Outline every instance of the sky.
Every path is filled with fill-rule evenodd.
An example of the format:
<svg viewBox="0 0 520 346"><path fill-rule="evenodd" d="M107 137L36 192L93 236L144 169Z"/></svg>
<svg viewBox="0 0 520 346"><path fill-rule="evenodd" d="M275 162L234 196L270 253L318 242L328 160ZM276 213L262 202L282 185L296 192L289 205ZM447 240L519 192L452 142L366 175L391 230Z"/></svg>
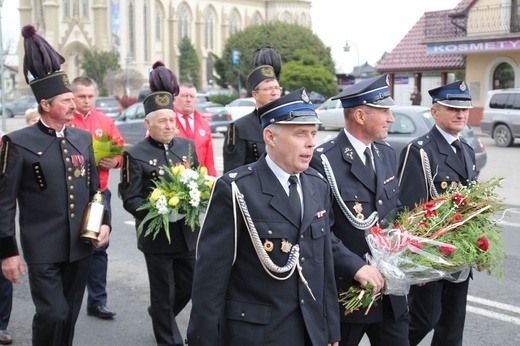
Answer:
<svg viewBox="0 0 520 346"><path fill-rule="evenodd" d="M326 46L330 47L332 55L339 73L350 73L358 63L358 56L360 65L366 62L374 66L384 53L392 50L420 18L424 12L442 10L448 10L454 8L462 0L313 0L311 4L311 17L313 25L313 32L319 36ZM20 37L19 13L17 10L20 0L4 0L1 14L4 48L8 45L14 47ZM12 56L7 56L6 64L16 64L17 60ZM350 52L346 52L342 49L348 41L351 48Z"/></svg>
<svg viewBox="0 0 520 346"><path fill-rule="evenodd" d="M313 25L313 31L331 51L338 73L350 73L357 64L359 55L359 66L367 62L373 67L386 51L390 53L393 49L415 24L425 12L454 9L461 0L313 0L311 4L311 17ZM351 47L350 52L345 52L343 48L348 40Z"/></svg>

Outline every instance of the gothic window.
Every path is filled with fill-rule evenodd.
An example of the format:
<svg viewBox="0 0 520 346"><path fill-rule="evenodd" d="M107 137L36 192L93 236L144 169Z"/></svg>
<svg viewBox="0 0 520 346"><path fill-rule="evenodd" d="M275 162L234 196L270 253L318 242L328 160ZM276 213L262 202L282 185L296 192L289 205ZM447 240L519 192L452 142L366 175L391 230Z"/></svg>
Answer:
<svg viewBox="0 0 520 346"><path fill-rule="evenodd" d="M156 3L155 14L156 12L155 21L155 39L156 41L160 41L162 36L161 27L161 25L163 21L163 15L161 7L157 4Z"/></svg>
<svg viewBox="0 0 520 346"><path fill-rule="evenodd" d="M514 87L514 83L515 75L513 67L508 63L503 62L498 65L494 71L493 76L493 89L501 89L510 88Z"/></svg>
<svg viewBox="0 0 520 346"><path fill-rule="evenodd" d="M290 13L288 12L284 12L282 15L281 21L287 23L291 23L292 21L292 17Z"/></svg>
<svg viewBox="0 0 520 346"><path fill-rule="evenodd" d="M230 18L229 29L229 33L230 35L238 31L238 27L239 23L238 14L234 11L233 11Z"/></svg>
<svg viewBox="0 0 520 346"><path fill-rule="evenodd" d="M188 23L189 19L188 17L188 13L185 7L184 6L179 9L178 25L178 29L179 37L178 39L180 43L184 37L189 37L188 28Z"/></svg>
<svg viewBox="0 0 520 346"><path fill-rule="evenodd" d="M82 17L86 19L88 19L89 15L88 14L88 0L82 0L82 10L81 8L82 13Z"/></svg>
<svg viewBox="0 0 520 346"><path fill-rule="evenodd" d="M262 24L262 20L261 16L257 13L256 13L253 18L252 21L253 24L256 25L260 25Z"/></svg>
<svg viewBox="0 0 520 346"><path fill-rule="evenodd" d="M129 31L128 29L129 41L128 51L129 55L136 57L135 56L135 31L134 27L135 23L134 14L134 6L133 2L130 2L128 6L128 25Z"/></svg>
<svg viewBox="0 0 520 346"><path fill-rule="evenodd" d="M70 0L63 0L63 15L64 19L69 19L70 17Z"/></svg>
<svg viewBox="0 0 520 346"><path fill-rule="evenodd" d="M208 49L213 49L213 44L214 44L213 40L214 26L214 19L213 14L211 10L207 10L205 17L205 24L204 28L205 34L205 48Z"/></svg>
<svg viewBox="0 0 520 346"><path fill-rule="evenodd" d="M148 39L149 35L148 20L148 9L146 3L143 6L143 44L144 60L147 61L148 59Z"/></svg>

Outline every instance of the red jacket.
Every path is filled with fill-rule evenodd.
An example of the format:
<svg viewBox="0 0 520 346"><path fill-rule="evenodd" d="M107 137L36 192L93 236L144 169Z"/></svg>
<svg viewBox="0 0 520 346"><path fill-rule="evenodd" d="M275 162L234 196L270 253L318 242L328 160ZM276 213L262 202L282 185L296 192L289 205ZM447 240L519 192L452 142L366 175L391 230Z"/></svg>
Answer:
<svg viewBox="0 0 520 346"><path fill-rule="evenodd" d="M103 135L107 135L109 139L118 138L122 138L122 137L117 127L112 119L106 115L93 109L85 117L81 114L75 111L74 119L67 123L67 125L89 131L93 136L94 139L98 139ZM109 171L98 167L99 168L100 188L102 192L108 189L108 183ZM122 159L118 155L117 160L118 162L116 168L120 168ZM120 143L123 144L124 140Z"/></svg>
<svg viewBox="0 0 520 346"><path fill-rule="evenodd" d="M206 167L209 175L216 177L217 173L214 162L214 153L213 149L211 128L205 119L195 110L193 114L193 118L194 128L192 137L187 136L184 126L184 119L180 119L183 115L176 111L177 119L177 128L175 136L192 139L195 143L197 156L201 165Z"/></svg>

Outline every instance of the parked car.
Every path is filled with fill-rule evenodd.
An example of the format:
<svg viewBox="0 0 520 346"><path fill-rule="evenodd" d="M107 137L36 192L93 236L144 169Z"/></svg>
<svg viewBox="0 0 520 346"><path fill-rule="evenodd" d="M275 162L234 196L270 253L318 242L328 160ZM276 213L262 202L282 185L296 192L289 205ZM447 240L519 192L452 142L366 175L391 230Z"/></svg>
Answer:
<svg viewBox="0 0 520 346"><path fill-rule="evenodd" d="M225 106L225 107L232 117L232 121L235 121L241 117L246 115L250 113L254 110L256 106L256 100L252 97L247 97L245 98L239 98L234 100Z"/></svg>
<svg viewBox="0 0 520 346"><path fill-rule="evenodd" d="M230 113L226 109L223 105L215 103L205 103L201 104L197 104L196 109L208 122L211 128L212 133L220 133L225 134L227 130L227 126L232 122L232 118Z"/></svg>
<svg viewBox="0 0 520 346"><path fill-rule="evenodd" d="M36 102L36 98L33 96L24 96L19 98L13 102L5 104L5 108L6 116L10 118L14 117L16 115L24 115L27 109L31 109ZM2 114L2 110L0 106L0 114Z"/></svg>
<svg viewBox="0 0 520 346"><path fill-rule="evenodd" d="M483 118L481 121L481 131L486 134L490 135L494 139L497 146L504 147L508 147L513 145L515 138L520 138L520 88L512 88L510 89L501 89L488 91L484 107Z"/></svg>
<svg viewBox="0 0 520 346"><path fill-rule="evenodd" d="M112 118L116 118L121 114L122 108L121 104L116 98L112 97L97 97L94 102L93 108L103 113Z"/></svg>
<svg viewBox="0 0 520 346"><path fill-rule="evenodd" d="M395 150L397 162L398 161L402 150L414 139L425 134L432 128L435 123L429 107L415 106L398 106L390 109L395 119L394 123L390 124L388 131L388 135L385 141L389 143ZM474 149L476 156L476 169L479 173L485 165L487 160L487 154L484 146L482 142L474 132L469 123L464 130L460 133ZM330 110L325 110L320 113L320 120L335 117L340 119L344 128L343 111L340 115L337 108L330 108ZM336 118L336 123L332 126L330 121L327 123L327 127L337 127L340 121Z"/></svg>
<svg viewBox="0 0 520 346"><path fill-rule="evenodd" d="M144 107L142 102L136 102L123 111L119 117L115 118L114 121L123 138L125 139L125 142L132 145L137 143L145 137L147 130L144 123L145 113Z"/></svg>
<svg viewBox="0 0 520 346"><path fill-rule="evenodd" d="M340 100L332 100L329 98L321 104L316 108L316 112L322 124L318 125L320 129L342 129L345 125L343 114L343 108Z"/></svg>

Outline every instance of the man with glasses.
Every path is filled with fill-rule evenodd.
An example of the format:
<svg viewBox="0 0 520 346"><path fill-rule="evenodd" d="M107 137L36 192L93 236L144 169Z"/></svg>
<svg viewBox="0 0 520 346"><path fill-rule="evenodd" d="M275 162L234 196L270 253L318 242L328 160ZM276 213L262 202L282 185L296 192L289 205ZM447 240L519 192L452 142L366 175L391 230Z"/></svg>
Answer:
<svg viewBox="0 0 520 346"><path fill-rule="evenodd" d="M249 114L230 124L224 140L223 151L224 173L243 165L256 162L265 151L265 144L263 138L263 130L257 112L258 108L281 97L282 89L279 84L272 66L268 65L262 65L255 68L248 76L248 83L252 90L252 95L256 102L256 108Z"/></svg>

